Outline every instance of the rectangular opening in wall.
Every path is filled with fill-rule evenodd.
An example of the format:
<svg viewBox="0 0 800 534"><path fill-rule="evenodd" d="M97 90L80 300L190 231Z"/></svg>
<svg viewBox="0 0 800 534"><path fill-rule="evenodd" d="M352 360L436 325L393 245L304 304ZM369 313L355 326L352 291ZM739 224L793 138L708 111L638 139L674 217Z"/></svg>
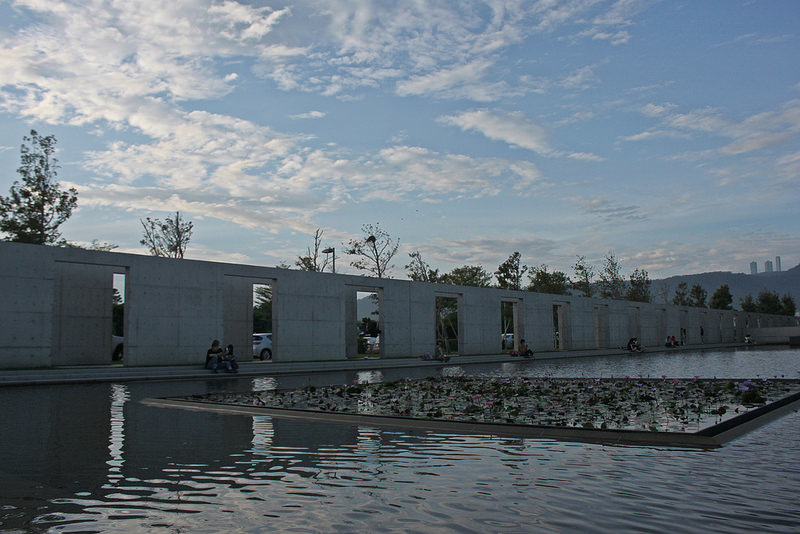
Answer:
<svg viewBox="0 0 800 534"><path fill-rule="evenodd" d="M273 310L273 300L272 285L264 283L257 283L253 285L253 317L252 330L253 334L252 339L252 359L258 361L271 361L273 356L273 342L272 338L273 334L272 322Z"/></svg>
<svg viewBox="0 0 800 534"><path fill-rule="evenodd" d="M559 304L554 304L552 307L553 333L553 347L556 351L561 349L561 341L563 318L563 306Z"/></svg>
<svg viewBox="0 0 800 534"><path fill-rule="evenodd" d="M458 313L458 297L453 297L437 296L435 301L436 311L436 343L441 346L445 354L458 354L459 350L459 333L458 326L459 322Z"/></svg>
<svg viewBox="0 0 800 534"><path fill-rule="evenodd" d="M356 291L356 312L358 329L357 336L357 352L359 357L370 357L381 356L380 292L376 291Z"/></svg>
<svg viewBox="0 0 800 534"><path fill-rule="evenodd" d="M114 273L112 282L113 288L112 310L111 314L112 326L112 335L111 360L114 361L122 362L124 357L124 339L125 333L124 329L125 307L125 293L126 275L123 273Z"/></svg>
<svg viewBox="0 0 800 534"><path fill-rule="evenodd" d="M512 301L501 301L501 325L502 329L501 336L501 351L505 352L509 352L515 349L518 340L515 335L515 326L517 323L517 303Z"/></svg>

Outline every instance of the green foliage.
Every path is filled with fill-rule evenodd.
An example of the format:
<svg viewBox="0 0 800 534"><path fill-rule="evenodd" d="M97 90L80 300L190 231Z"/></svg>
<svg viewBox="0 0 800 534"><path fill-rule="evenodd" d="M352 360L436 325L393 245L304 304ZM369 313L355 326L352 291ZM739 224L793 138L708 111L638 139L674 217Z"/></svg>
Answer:
<svg viewBox="0 0 800 534"><path fill-rule="evenodd" d="M625 283L621 276L621 266L619 260L614 256L613 251L609 251L605 258L602 270L599 275L600 281L600 297L610 299L622 299Z"/></svg>
<svg viewBox="0 0 800 534"><path fill-rule="evenodd" d="M565 273L558 271L548 272L547 265L542 264L541 266L535 267L529 275L530 283L527 289L535 292L553 294L568 294L571 283L568 277Z"/></svg>
<svg viewBox="0 0 800 534"><path fill-rule="evenodd" d="M676 288L674 297L672 301L674 305L681 306L690 306L690 301L688 295L689 291L687 282L680 282Z"/></svg>
<svg viewBox="0 0 800 534"><path fill-rule="evenodd" d="M255 287L254 296L253 321L253 332L272 332L272 287L269 285L259 285Z"/></svg>
<svg viewBox="0 0 800 534"><path fill-rule="evenodd" d="M359 323L359 331L367 336L373 337L377 337L379 333L379 326L378 321L372 319L368 317L363 317Z"/></svg>
<svg viewBox="0 0 800 534"><path fill-rule="evenodd" d="M392 267L391 262L399 247L399 240L395 240L377 224L366 224L361 227L363 237L359 239L352 239L345 243L345 253L358 258L351 262L351 266L378 278L384 278Z"/></svg>
<svg viewBox="0 0 800 534"><path fill-rule="evenodd" d="M758 312L758 307L752 295L748 294L743 298L740 299L740 306L742 311L747 312Z"/></svg>
<svg viewBox="0 0 800 534"><path fill-rule="evenodd" d="M407 265L405 265L410 280L414 281L429 282L436 282L440 281L439 269L432 269L430 265L423 260L421 253L417 250L408 254L411 260Z"/></svg>
<svg viewBox="0 0 800 534"><path fill-rule="evenodd" d="M748 294L744 298L740 299L740 305L743 312L753 312L769 314L794 316L796 312L796 306L792 296L784 293L783 297L779 297L777 292L765 290L759 293L758 297L754 300L752 295Z"/></svg>
<svg viewBox="0 0 800 534"><path fill-rule="evenodd" d="M506 261L499 265L498 270L494 273L496 277L499 288L504 289L520 290L522 287L522 277L529 268L521 264L521 255L517 250L510 255Z"/></svg>
<svg viewBox="0 0 800 534"><path fill-rule="evenodd" d="M573 289L580 292L584 297L592 297L594 293L593 281L594 273L594 269L591 265L587 263L584 256L577 256L576 263L573 265L574 277L572 284Z"/></svg>
<svg viewBox="0 0 800 534"><path fill-rule="evenodd" d="M733 310L732 304L733 298L730 292L730 287L726 284L721 286L713 293L709 302L709 308L716 309L729 310Z"/></svg>
<svg viewBox="0 0 800 534"><path fill-rule="evenodd" d="M691 287L689 294L689 305L696 307L706 307L707 292L700 284L696 284Z"/></svg>
<svg viewBox="0 0 800 534"><path fill-rule="evenodd" d="M118 290L115 287L113 291L112 316L112 335L119 336L123 336L124 328L124 304L121 296Z"/></svg>
<svg viewBox="0 0 800 534"><path fill-rule="evenodd" d="M139 243L147 247L152 256L175 258L183 258L193 231L193 223L182 220L179 210L172 219L168 216L165 220L147 218L145 222L140 219L143 229L143 237Z"/></svg>
<svg viewBox="0 0 800 534"><path fill-rule="evenodd" d="M783 310L783 306L777 292L764 290L759 293L756 304L758 313L773 314L781 314Z"/></svg>
<svg viewBox="0 0 800 534"><path fill-rule="evenodd" d="M796 306L792 296L788 294L784 294L784 295L781 299L782 306L782 310L781 315L794 316L796 312Z"/></svg>
<svg viewBox="0 0 800 534"><path fill-rule="evenodd" d="M436 342L441 344L445 353L455 352L458 351L458 299L451 297L436 297L435 301L437 322L436 320Z"/></svg>
<svg viewBox="0 0 800 534"><path fill-rule="evenodd" d="M652 300L650 288L652 283L646 270L642 269L636 269L630 276L630 284L625 298L630 301L643 302L649 302Z"/></svg>
<svg viewBox="0 0 800 534"><path fill-rule="evenodd" d="M58 168L57 160L51 156L55 151L56 139L53 135L42 137L34 130L30 130L30 136L24 136L20 156L20 165L17 170L22 179L22 184L15 180L11 187L9 197L0 197L0 230L6 234L8 241L37 244L65 244L58 229L71 215L77 204L77 191L73 188L63 192L56 180Z"/></svg>
<svg viewBox="0 0 800 534"><path fill-rule="evenodd" d="M443 283L458 285L481 287L490 287L491 276L485 270L482 266L473 266L466 265L454 269L449 273L442 275L439 281Z"/></svg>

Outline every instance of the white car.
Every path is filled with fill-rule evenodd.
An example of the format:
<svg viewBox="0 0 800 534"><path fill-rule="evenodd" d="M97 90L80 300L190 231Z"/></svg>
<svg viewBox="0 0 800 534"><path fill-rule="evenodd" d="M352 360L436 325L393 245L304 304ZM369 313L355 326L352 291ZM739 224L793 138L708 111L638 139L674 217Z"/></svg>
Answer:
<svg viewBox="0 0 800 534"><path fill-rule="evenodd" d="M253 358L263 360L272 360L272 333L253 333Z"/></svg>

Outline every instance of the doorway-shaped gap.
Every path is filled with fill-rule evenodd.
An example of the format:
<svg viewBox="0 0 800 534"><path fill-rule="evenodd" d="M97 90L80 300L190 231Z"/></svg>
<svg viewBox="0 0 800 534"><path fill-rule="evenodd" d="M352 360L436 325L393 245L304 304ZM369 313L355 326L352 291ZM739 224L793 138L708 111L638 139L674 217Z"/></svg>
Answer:
<svg viewBox="0 0 800 534"><path fill-rule="evenodd" d="M111 312L112 330L111 360L122 362L124 357L125 333L124 325L125 323L125 315L126 275L123 273L113 273L112 285L113 289L112 308Z"/></svg>
<svg viewBox="0 0 800 534"><path fill-rule="evenodd" d="M380 300L379 291L370 291L356 291L356 306L358 330L357 347L357 352L359 357L369 357L380 356L381 352L381 341Z"/></svg>
<svg viewBox="0 0 800 534"><path fill-rule="evenodd" d="M273 331L272 327L273 307L273 293L271 284L261 283L254 283L252 286L253 317L252 326L252 359L260 361L271 361L273 356Z"/></svg>
<svg viewBox="0 0 800 534"><path fill-rule="evenodd" d="M458 297L437 296L435 301L436 313L436 344L442 347L444 354L459 354L459 336Z"/></svg>
<svg viewBox="0 0 800 534"><path fill-rule="evenodd" d="M518 340L516 334L516 326L518 322L517 315L518 311L517 302L511 301L501 301L500 305L501 311L501 325L502 329L501 336L501 351L508 352L515 350Z"/></svg>
<svg viewBox="0 0 800 534"><path fill-rule="evenodd" d="M561 341L563 321L563 305L559 304L553 304L552 309L553 333L553 348L556 350L560 350L562 345Z"/></svg>

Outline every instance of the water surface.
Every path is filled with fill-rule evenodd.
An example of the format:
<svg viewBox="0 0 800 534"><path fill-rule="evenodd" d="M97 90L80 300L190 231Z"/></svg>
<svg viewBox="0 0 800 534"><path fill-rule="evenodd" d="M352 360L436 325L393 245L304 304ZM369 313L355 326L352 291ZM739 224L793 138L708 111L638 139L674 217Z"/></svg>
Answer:
<svg viewBox="0 0 800 534"><path fill-rule="evenodd" d="M800 414L794 413L713 451L659 449L381 429L357 425L338 425L159 408L138 403L142 398L317 384L423 376L427 373L577 376L629 376L713 377L800 376L800 351L751 348L745 350L658 354L544 361L267 378L236 378L202 381L0 388L0 523L2 531L205 532L230 531L349 532L356 531L421 532L441 531L470 532L662 531L727 532L738 530L793 532L800 530L800 464Z"/></svg>

